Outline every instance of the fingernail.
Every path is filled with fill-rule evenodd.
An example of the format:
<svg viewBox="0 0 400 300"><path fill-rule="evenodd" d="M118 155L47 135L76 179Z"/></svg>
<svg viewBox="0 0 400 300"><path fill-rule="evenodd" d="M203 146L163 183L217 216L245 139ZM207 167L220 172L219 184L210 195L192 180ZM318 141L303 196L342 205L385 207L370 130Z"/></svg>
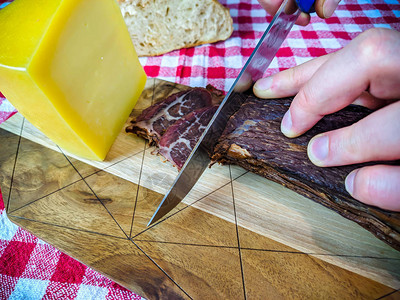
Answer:
<svg viewBox="0 0 400 300"><path fill-rule="evenodd" d="M325 18L328 18L332 16L340 1L341 0L326 0L323 5L323 13Z"/></svg>
<svg viewBox="0 0 400 300"><path fill-rule="evenodd" d="M293 136L292 127L292 120L290 110L290 108L285 114L282 120L281 125L281 129L282 133L286 136L291 137Z"/></svg>
<svg viewBox="0 0 400 300"><path fill-rule="evenodd" d="M352 196L353 196L354 190L354 183L355 177L358 171L358 169L356 170L354 170L346 177L345 182L345 187L348 193Z"/></svg>
<svg viewBox="0 0 400 300"><path fill-rule="evenodd" d="M272 76L264 78L258 80L255 84L254 88L258 89L259 90L266 90L270 89L270 88L272 84Z"/></svg>
<svg viewBox="0 0 400 300"><path fill-rule="evenodd" d="M326 135L320 134L322 135L318 135L311 140L309 145L308 148L308 155L311 161L315 164L319 166L321 166L325 165L324 162L327 158L329 153L329 137Z"/></svg>

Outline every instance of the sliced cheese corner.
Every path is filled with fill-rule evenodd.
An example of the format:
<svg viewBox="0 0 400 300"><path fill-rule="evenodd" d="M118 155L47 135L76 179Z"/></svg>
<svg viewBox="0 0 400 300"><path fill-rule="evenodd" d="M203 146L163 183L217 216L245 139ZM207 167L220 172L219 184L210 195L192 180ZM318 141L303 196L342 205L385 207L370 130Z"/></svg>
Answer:
<svg viewBox="0 0 400 300"><path fill-rule="evenodd" d="M116 0L16 0L0 11L0 90L24 117L62 148L71 153L84 158L96 160L103 160L124 124L137 101L145 85L146 76L137 56Z"/></svg>

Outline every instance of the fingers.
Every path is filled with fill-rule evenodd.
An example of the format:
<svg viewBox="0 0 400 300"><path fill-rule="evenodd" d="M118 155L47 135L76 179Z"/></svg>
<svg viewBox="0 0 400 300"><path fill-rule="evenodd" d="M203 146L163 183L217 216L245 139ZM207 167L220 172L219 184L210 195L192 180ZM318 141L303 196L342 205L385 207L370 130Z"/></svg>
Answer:
<svg viewBox="0 0 400 300"><path fill-rule="evenodd" d="M307 149L310 160L315 164L322 167L346 165L371 161L395 160L400 158L400 121L400 100L387 106L373 113L351 126L324 133L316 136L310 141Z"/></svg>
<svg viewBox="0 0 400 300"><path fill-rule="evenodd" d="M310 79L314 74L333 54L322 56L311 60L298 66L280 72L274 75L264 78L258 80L253 87L253 91L256 96L263 99L274 98L281 98L295 95Z"/></svg>
<svg viewBox="0 0 400 300"><path fill-rule="evenodd" d="M395 99L400 97L400 58L400 54L397 50L400 46L400 33L394 30L374 29L361 34L347 46L333 55L321 65L299 91L292 103L288 113L284 116L281 129L286 136L293 137L300 135L309 129L325 115L339 110L355 101L367 88L372 96L382 99Z"/></svg>
<svg viewBox="0 0 400 300"><path fill-rule="evenodd" d="M284 1L282 0L258 0L259 4L272 16L274 16L277 11L282 3Z"/></svg>
<svg viewBox="0 0 400 300"><path fill-rule="evenodd" d="M269 15L274 16L279 8L283 1L284 0L258 0L259 4L266 10ZM299 17L296 21L296 24L302 26L306 26L310 21L310 15L302 12Z"/></svg>
<svg viewBox="0 0 400 300"><path fill-rule="evenodd" d="M247 91L251 86L253 82L252 83L252 78L250 73L246 70L241 76L238 81L234 87L234 92L238 92L239 93Z"/></svg>
<svg viewBox="0 0 400 300"><path fill-rule="evenodd" d="M320 120L324 115L332 113L345 107L351 103L364 91L368 88L369 81L365 74L365 65L359 64L355 58L353 52L345 48L323 64L304 85L294 99L287 114L283 117L281 129L284 134L289 137L295 137L300 135L308 130Z"/></svg>
<svg viewBox="0 0 400 300"><path fill-rule="evenodd" d="M376 206L387 210L400 211L400 166L376 165L374 166L370 166L355 170L348 175L345 181L346 188L350 195L356 199L370 205Z"/></svg>
<svg viewBox="0 0 400 300"><path fill-rule="evenodd" d="M305 26L309 24L310 20L310 15L306 13L302 12L301 13L295 23L297 25L301 26Z"/></svg>
<svg viewBox="0 0 400 300"><path fill-rule="evenodd" d="M340 1L341 0L326 0L324 1L316 1L315 5L315 9L319 17L324 18L328 18L332 16L338 5Z"/></svg>
<svg viewBox="0 0 400 300"><path fill-rule="evenodd" d="M339 4L340 0L320 0L315 2L315 10L319 17L323 18L327 18L331 17ZM258 0L259 4L273 17L276 13L283 1L284 0ZM296 22L296 24L302 26L306 26L310 21L310 15L302 12L300 16Z"/></svg>

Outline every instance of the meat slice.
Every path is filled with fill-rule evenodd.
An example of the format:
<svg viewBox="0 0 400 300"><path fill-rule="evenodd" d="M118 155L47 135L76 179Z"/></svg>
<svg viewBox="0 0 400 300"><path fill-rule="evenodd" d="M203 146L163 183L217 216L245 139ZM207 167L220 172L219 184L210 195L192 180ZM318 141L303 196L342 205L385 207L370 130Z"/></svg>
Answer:
<svg viewBox="0 0 400 300"><path fill-rule="evenodd" d="M368 115L371 111L365 108L357 106L350 106L334 114L326 116L310 130L302 136L292 139L285 137L280 130L280 124L283 116L289 107L292 99L284 99L270 100L258 99L253 95L236 94L237 97L247 97L246 102L236 114L231 117L222 135L214 149L212 161L227 164L235 164L276 182L337 212L343 216L356 222L396 249L400 251L400 213L388 211L364 204L352 198L346 191L344 185L345 177L354 169L367 164L324 168L318 167L311 163L307 156L307 145L310 139L316 134L347 126ZM399 161L390 163L398 165Z"/></svg>
<svg viewBox="0 0 400 300"><path fill-rule="evenodd" d="M180 170L184 164L212 117L219 106L213 106L211 107L207 107L196 110L182 118L169 127L162 136L159 143L159 149L157 152L164 157Z"/></svg>
<svg viewBox="0 0 400 300"><path fill-rule="evenodd" d="M158 102L144 110L136 119L131 122L132 124L126 128L126 132L131 132L148 140L151 145L158 145L161 137L167 129L169 127L177 121L184 117L188 114L199 108L210 107L221 102L223 93L211 86L207 86L207 88L194 88L174 94L162 101Z"/></svg>

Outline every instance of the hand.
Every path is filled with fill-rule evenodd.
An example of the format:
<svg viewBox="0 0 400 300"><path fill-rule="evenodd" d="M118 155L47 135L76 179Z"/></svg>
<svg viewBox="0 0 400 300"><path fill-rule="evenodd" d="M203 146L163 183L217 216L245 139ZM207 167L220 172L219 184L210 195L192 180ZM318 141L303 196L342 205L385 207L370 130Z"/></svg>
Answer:
<svg viewBox="0 0 400 300"><path fill-rule="evenodd" d="M308 145L308 156L313 163L321 167L336 166L373 161L400 160L400 32L387 29L371 29L361 34L341 50L315 59L296 67L257 81L253 88L255 95L261 98L276 98L296 95L288 111L282 120L281 129L287 137L297 137L312 127L325 115L339 110L352 103L378 110L351 126L328 132L315 136ZM389 210L400 211L400 166L392 166L381 164L357 169L348 175L345 182L347 191L357 200Z"/></svg>
<svg viewBox="0 0 400 300"><path fill-rule="evenodd" d="M316 0L315 5L315 9L318 16L322 18L327 18L331 17L333 13L339 4L340 0ZM271 15L274 16L283 1L284 0L258 0L261 6ZM296 22L297 25L306 26L310 22L310 18L309 14L303 13L303 11Z"/></svg>

